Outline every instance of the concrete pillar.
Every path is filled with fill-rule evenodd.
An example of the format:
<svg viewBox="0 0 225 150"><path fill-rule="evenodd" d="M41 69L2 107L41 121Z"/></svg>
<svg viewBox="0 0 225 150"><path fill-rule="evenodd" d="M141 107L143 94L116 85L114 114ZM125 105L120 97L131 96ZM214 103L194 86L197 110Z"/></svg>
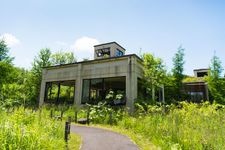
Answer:
<svg viewBox="0 0 225 150"><path fill-rule="evenodd" d="M43 105L45 96L45 93L46 89L45 91L46 85L46 83L43 79L41 83L40 95L39 98L40 96L39 101L39 106Z"/></svg>
<svg viewBox="0 0 225 150"><path fill-rule="evenodd" d="M40 89L39 100L39 106L43 105L45 96L46 87L46 83L45 78L44 78L47 72L46 69L43 69L42 72L42 80Z"/></svg>
<svg viewBox="0 0 225 150"><path fill-rule="evenodd" d="M126 77L126 96L127 102L126 100L126 105L129 109L129 112L133 112L134 110L134 104L135 100L137 97L138 84L137 81L137 75L135 71L135 65L136 59L133 57L129 57L128 62L128 71Z"/></svg>
<svg viewBox="0 0 225 150"><path fill-rule="evenodd" d="M162 85L162 103L165 104L165 90L164 92L165 88L164 90L164 85Z"/></svg>
<svg viewBox="0 0 225 150"><path fill-rule="evenodd" d="M82 64L79 64L78 67L78 74L77 72L78 75L75 82L75 93L74 100L74 104L79 105L81 104L82 92L82 81L81 74L82 68Z"/></svg>
<svg viewBox="0 0 225 150"><path fill-rule="evenodd" d="M207 100L209 101L209 94L208 89L208 85L209 84L205 83L205 87L206 99Z"/></svg>

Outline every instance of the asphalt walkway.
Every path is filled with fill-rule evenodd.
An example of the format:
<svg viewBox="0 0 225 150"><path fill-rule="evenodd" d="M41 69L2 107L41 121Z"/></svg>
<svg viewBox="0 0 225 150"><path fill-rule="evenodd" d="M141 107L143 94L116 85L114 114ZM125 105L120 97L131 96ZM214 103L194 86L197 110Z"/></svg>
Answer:
<svg viewBox="0 0 225 150"><path fill-rule="evenodd" d="M71 125L71 132L73 132L80 135L82 138L82 142L81 149L79 150L138 150L138 147L127 137L123 135L119 134L115 132L110 131L103 129L93 127L89 127L76 125Z"/></svg>

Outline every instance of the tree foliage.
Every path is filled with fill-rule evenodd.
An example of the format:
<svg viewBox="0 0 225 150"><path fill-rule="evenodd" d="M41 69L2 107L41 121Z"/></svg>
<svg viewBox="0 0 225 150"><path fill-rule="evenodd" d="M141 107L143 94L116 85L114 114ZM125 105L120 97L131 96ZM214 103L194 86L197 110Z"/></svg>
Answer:
<svg viewBox="0 0 225 150"><path fill-rule="evenodd" d="M173 66L172 73L174 80L174 87L177 94L176 94L178 97L179 100L181 97L181 93L180 91L182 87L182 81L184 78L184 73L183 75L185 61L184 60L184 51L185 49L180 46L175 54L175 56L173 58Z"/></svg>
<svg viewBox="0 0 225 150"><path fill-rule="evenodd" d="M219 58L220 57L218 57L214 55L211 61L209 74L207 78L208 86L211 94L212 94L214 101L218 103L225 104L225 81L223 77L222 79L222 70L223 72L222 64Z"/></svg>
<svg viewBox="0 0 225 150"><path fill-rule="evenodd" d="M1 91L3 84L9 81L10 80L10 76L9 75L11 72L13 67L12 66L12 62L13 58L9 56L9 49L6 44L4 40L0 40L0 95L1 97L2 93Z"/></svg>
<svg viewBox="0 0 225 150"><path fill-rule="evenodd" d="M51 65L50 56L51 58L51 52L49 48L42 48L39 53L34 59L32 66L31 73L28 77L30 81L27 81L31 84L29 86L31 87L30 96L32 97L30 97L34 103L38 101L39 97L40 87L41 86L42 72L43 67L46 67Z"/></svg>
<svg viewBox="0 0 225 150"><path fill-rule="evenodd" d="M52 54L51 59L52 66L53 65L58 65L72 63L76 62L76 59L73 52L63 52L62 51Z"/></svg>
<svg viewBox="0 0 225 150"><path fill-rule="evenodd" d="M9 56L9 49L6 44L4 40L0 39L0 62L4 62L3 61L8 63L12 63L12 61L14 58Z"/></svg>
<svg viewBox="0 0 225 150"><path fill-rule="evenodd" d="M152 54L148 53L147 53L143 55L144 74L145 80L145 84L147 88L147 91L151 91L152 99L154 102L155 100L154 96L155 92L155 88L162 86L164 83L165 85L166 77L166 70L162 60L159 58L154 57Z"/></svg>

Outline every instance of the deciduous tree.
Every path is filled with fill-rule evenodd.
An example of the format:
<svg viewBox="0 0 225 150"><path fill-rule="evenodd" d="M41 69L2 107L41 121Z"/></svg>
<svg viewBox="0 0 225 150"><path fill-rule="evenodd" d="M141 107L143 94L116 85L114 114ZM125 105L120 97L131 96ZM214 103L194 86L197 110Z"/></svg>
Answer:
<svg viewBox="0 0 225 150"><path fill-rule="evenodd" d="M46 67L51 65L50 56L51 56L51 52L49 48L44 48L40 50L39 54L35 57L33 62L32 65L31 74L29 76L29 80L31 81L27 81L31 84L29 86L31 87L30 96L34 103L38 102L40 90L41 83L42 77L42 71L43 67Z"/></svg>
<svg viewBox="0 0 225 150"><path fill-rule="evenodd" d="M72 63L76 62L76 59L73 52L63 52L62 51L52 54L51 59L52 66L53 65L58 65Z"/></svg>
<svg viewBox="0 0 225 150"><path fill-rule="evenodd" d="M147 53L143 55L144 73L145 80L145 84L147 88L147 91L151 91L152 99L154 103L155 100L155 88L158 87L162 86L165 82L166 76L166 70L162 60L159 58L154 57L152 54Z"/></svg>

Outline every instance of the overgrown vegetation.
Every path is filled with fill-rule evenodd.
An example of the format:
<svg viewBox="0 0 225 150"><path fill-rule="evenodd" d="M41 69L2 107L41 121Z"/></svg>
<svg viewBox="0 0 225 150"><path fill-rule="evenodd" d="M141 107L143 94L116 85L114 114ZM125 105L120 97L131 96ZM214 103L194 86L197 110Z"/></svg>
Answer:
<svg viewBox="0 0 225 150"><path fill-rule="evenodd" d="M34 110L26 109L23 107L16 107L5 110L2 107L0 110L1 119L0 120L0 141L1 149L11 150L16 149L22 149L37 150L50 149L48 150L60 149L64 150L66 147L66 143L64 140L64 122L59 121L55 119L51 119L49 115L49 111L45 109ZM73 143L70 142L69 147L79 147L80 143L79 137L72 135L72 139Z"/></svg>
<svg viewBox="0 0 225 150"><path fill-rule="evenodd" d="M168 149L182 149L186 150L193 149L223 149L225 146L225 115L224 117L225 110L225 106L216 104L211 104L207 102L199 104L189 103L185 102L181 102L177 105L169 105L163 106L157 105L153 106L151 105L147 105L144 108L142 105L136 104L136 111L132 117L123 111L121 112L115 111L112 117L117 119L113 126L109 128L109 122L105 121L108 117L110 115L110 111L105 111L108 109L100 105L98 109L103 107L101 113L94 111L92 112L95 117L92 122L94 124L103 124L100 125L128 135L143 149L156 149L158 148L167 150ZM94 106L93 109L95 110L97 106Z"/></svg>

